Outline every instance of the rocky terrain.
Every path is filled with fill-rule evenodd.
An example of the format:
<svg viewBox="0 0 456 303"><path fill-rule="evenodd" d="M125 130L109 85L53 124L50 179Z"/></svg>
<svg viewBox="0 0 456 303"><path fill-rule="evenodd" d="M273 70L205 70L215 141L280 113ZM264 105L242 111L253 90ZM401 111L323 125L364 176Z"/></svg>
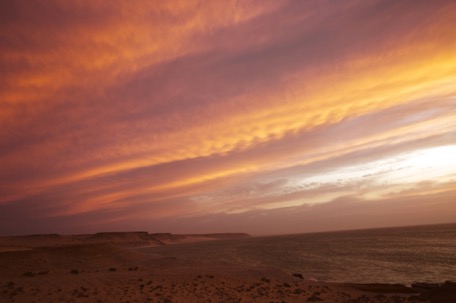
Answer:
<svg viewBox="0 0 456 303"><path fill-rule="evenodd" d="M379 303L393 302L398 303L426 302L431 303L456 303L456 284L448 281L443 283L416 283L410 286L394 284L351 284L331 283L307 280L304 273L288 274L278 269L269 267L242 266L224 262L184 260L145 253L137 249L141 245L169 245L191 241L222 240L228 238L247 237L243 234L174 235L170 234L149 234L145 232L132 232L128 233L100 233L92 235L66 236L52 235L0 238L0 302L122 302L126 303L143 302L240 302L291 303L295 302L362 303L366 302ZM178 249L185 249L185 244L181 244Z"/></svg>

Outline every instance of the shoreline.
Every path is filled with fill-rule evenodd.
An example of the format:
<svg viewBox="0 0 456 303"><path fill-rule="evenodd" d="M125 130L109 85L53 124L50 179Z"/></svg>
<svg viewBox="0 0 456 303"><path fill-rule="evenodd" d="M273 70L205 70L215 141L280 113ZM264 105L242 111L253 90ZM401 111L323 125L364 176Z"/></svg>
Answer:
<svg viewBox="0 0 456 303"><path fill-rule="evenodd" d="M121 302L126 303L139 302L175 303L180 302L242 302L287 303L310 302L345 303L386 303L390 302L403 303L456 303L456 283L441 281L434 283L417 283L409 287L405 285L384 283L348 283L316 281L310 279L303 273L288 273L283 270L269 266L252 266L219 261L210 258L201 260L162 256L141 251L136 238L130 233L118 235L115 241L109 233L110 242L103 242L108 234L96 237L100 242L76 243L68 244L68 239L51 236L49 238L65 240L59 245L42 235L29 238L31 245L27 248L0 252L0 302ZM180 237L181 245L195 241L194 236ZM6 247L12 243L0 237L0 247ZM211 237L195 237L205 241ZM17 249L22 246L10 246Z"/></svg>

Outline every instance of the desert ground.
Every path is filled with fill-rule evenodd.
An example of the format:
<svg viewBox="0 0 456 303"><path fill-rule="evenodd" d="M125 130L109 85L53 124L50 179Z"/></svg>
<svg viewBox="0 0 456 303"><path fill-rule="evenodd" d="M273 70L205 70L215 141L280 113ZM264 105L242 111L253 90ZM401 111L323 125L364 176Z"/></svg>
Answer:
<svg viewBox="0 0 456 303"><path fill-rule="evenodd" d="M101 233L90 235L65 236L57 235L40 235L0 238L0 302L122 302L126 303L143 302L263 302L267 303L320 302L334 303L395 302L407 302L452 303L456 302L456 284L452 282L437 284L425 283L408 286L389 284L354 284L332 283L307 280L304 273L289 274L272 267L249 267L224 262L183 260L147 253L137 248L150 246L201 241L222 241L228 238L243 238L246 234L218 234L196 235L152 234L144 232L129 232L125 233Z"/></svg>

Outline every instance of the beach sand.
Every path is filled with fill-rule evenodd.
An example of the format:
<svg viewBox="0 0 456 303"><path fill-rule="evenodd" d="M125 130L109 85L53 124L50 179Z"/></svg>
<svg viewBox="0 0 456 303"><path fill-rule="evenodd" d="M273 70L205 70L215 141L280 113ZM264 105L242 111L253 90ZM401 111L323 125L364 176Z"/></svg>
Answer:
<svg viewBox="0 0 456 303"><path fill-rule="evenodd" d="M305 273L292 275L271 267L249 267L221 262L184 260L175 258L167 258L138 251L138 247L223 239L225 237L242 237L246 235L182 235L135 233L102 233L104 234L73 236L46 235L0 238L0 302L169 302L313 302L410 302L456 302L456 286L452 283L437 285L423 284L420 289L401 285L357 284L333 283L305 280Z"/></svg>

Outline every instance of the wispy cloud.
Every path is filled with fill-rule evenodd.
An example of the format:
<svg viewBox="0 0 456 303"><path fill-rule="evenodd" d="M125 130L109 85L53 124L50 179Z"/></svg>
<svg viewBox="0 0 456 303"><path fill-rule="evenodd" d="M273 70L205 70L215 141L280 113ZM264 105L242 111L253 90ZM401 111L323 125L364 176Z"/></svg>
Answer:
<svg viewBox="0 0 456 303"><path fill-rule="evenodd" d="M277 209L304 204L327 203L346 195L377 200L435 176L440 184L453 184L456 169L450 165L444 169L436 164L420 168L421 178L398 181L399 177L416 173L416 163L403 161L407 156L416 158L421 150L430 157L445 157L456 143L456 15L456 5L451 1L357 1L341 2L309 1L231 1L204 3L197 1L170 1L162 3L137 1L131 3L94 1L89 3L48 1L5 2L0 5L0 202L7 215L14 212L21 223L36 215L36 221L69 217L109 227L122 218L132 218L144 210L150 220L203 214L246 213L260 209ZM12 233L24 231L11 224L8 230ZM55 219L55 229L63 222ZM447 149L432 149L449 145Z"/></svg>

